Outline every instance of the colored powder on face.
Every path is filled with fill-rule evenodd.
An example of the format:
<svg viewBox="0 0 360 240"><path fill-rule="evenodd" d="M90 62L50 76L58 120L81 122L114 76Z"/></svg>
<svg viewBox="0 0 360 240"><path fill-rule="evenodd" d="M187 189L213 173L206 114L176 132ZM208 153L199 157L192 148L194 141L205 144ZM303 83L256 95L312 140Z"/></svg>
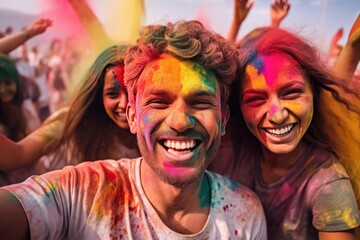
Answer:
<svg viewBox="0 0 360 240"><path fill-rule="evenodd" d="M169 55L162 55L162 59L158 61L146 71L147 75L146 78L151 79L151 83L155 86L165 87L169 89L171 91L178 92L180 87L179 81L180 75L181 77L180 61Z"/></svg>
<svg viewBox="0 0 360 240"><path fill-rule="evenodd" d="M153 122L152 121L154 118L154 116L150 114L151 115L146 115L143 119L143 121L142 121L145 126L147 123Z"/></svg>
<svg viewBox="0 0 360 240"><path fill-rule="evenodd" d="M256 68L252 65L247 65L246 68L246 72L249 79L252 87L255 88L260 88L260 89L265 87L266 83L265 79L263 75L259 75L258 73L258 69Z"/></svg>
<svg viewBox="0 0 360 240"><path fill-rule="evenodd" d="M189 62L183 62L170 55L162 55L162 59L155 63L151 68L147 70L145 78L147 79L151 79L151 82L155 85L163 86L167 86L171 91L177 92L181 91L182 94L185 95L189 94L193 89L200 90L211 90L212 92L216 92L216 83L217 83L215 75L211 72L207 71L199 65Z"/></svg>
<svg viewBox="0 0 360 240"><path fill-rule="evenodd" d="M257 70L259 75L263 73L265 70L265 66L262 58L258 57L257 59L256 57L253 63L253 65Z"/></svg>
<svg viewBox="0 0 360 240"><path fill-rule="evenodd" d="M270 116L271 119L279 110L278 106L274 105L273 104L270 108L269 112Z"/></svg>
<svg viewBox="0 0 360 240"><path fill-rule="evenodd" d="M283 59L279 59L278 57L271 57L271 60L270 58L266 58L263 63L265 65L271 65L271 69L265 69L265 67L263 68L263 72L262 72L265 77L266 82L269 87L273 87L273 86L277 81L280 73L281 75L282 71L282 68L284 63Z"/></svg>
<svg viewBox="0 0 360 240"><path fill-rule="evenodd" d="M185 63L181 62L180 65L180 70L181 78L180 76L182 87L182 91L184 94L188 94L192 89L203 90L206 91L210 90L212 92L216 92L216 79L214 75L210 72L206 71L204 68L197 64L191 63ZM197 86L195 85L200 85L200 88Z"/></svg>
<svg viewBox="0 0 360 240"><path fill-rule="evenodd" d="M115 91L116 90L125 89L124 80L124 67L122 66L116 66L111 69L114 78L114 82L113 82Z"/></svg>
<svg viewBox="0 0 360 240"><path fill-rule="evenodd" d="M120 85L118 81L114 81L113 83L115 91L116 90L120 90Z"/></svg>

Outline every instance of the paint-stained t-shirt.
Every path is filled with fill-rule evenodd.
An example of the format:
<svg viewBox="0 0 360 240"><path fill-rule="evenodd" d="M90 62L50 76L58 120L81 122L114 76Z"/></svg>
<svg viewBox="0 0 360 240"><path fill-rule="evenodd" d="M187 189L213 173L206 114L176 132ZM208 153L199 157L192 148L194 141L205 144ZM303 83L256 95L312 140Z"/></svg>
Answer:
<svg viewBox="0 0 360 240"><path fill-rule="evenodd" d="M322 150L315 150L315 148L310 148L304 152L300 159L284 177L275 183L271 184L264 183L259 173L255 173L255 191L262 201L268 225L268 239L294 239L299 240L314 239L318 239L318 231L339 231L352 229L360 225L360 220L359 211L348 175L342 165L336 160L334 156L327 152Z"/></svg>
<svg viewBox="0 0 360 240"><path fill-rule="evenodd" d="M17 197L25 210L28 220L32 239L169 239L257 239L261 240L266 239L266 225L263 210L259 200L252 191L242 185L216 174L207 171L206 175L211 187L211 202L209 215L206 224L199 233L188 235L178 233L170 229L164 224L147 198L142 187L140 179L140 164L142 158L135 159L107 160L88 163L67 167L61 171L53 171L40 176L31 177L23 183L5 187Z"/></svg>

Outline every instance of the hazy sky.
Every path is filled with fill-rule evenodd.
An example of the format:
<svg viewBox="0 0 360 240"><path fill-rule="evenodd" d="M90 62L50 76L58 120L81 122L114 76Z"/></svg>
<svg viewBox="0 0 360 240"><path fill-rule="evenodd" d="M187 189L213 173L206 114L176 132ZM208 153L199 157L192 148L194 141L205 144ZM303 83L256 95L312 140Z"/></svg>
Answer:
<svg viewBox="0 0 360 240"><path fill-rule="evenodd" d="M307 37L311 38L321 47L325 47L338 28L343 27L345 35L341 40L341 44L345 42L348 33L352 24L360 12L360 0L290 0L291 8L289 15L284 21L282 27L294 29ZM145 20L145 24L158 23L162 23L169 20L172 21L185 19L187 20L201 17L206 20L212 29L226 36L229 27L232 15L233 0L144 0L146 13ZM239 37L243 36L248 32L255 27L268 25L270 21L269 8L271 0L255 0L254 6L248 17L245 21L240 31ZM39 10L39 4L41 0L14 0L8 1L2 0L0 3L0 9L8 9L33 14L37 14ZM110 6L115 1L123 1L121 0L88 0L94 7L96 12L100 19L106 19L106 11L104 5Z"/></svg>

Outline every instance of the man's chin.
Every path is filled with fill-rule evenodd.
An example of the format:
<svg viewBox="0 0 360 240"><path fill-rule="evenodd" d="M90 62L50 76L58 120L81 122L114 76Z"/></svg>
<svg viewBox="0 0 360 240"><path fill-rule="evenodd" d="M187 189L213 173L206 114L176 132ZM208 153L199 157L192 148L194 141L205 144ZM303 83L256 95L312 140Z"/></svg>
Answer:
<svg viewBox="0 0 360 240"><path fill-rule="evenodd" d="M178 188L184 188L196 182L201 178L202 174L205 171L202 171L198 169L196 172L192 172L186 175L185 174L177 175L172 174L164 173L157 172L157 174L162 181L168 184Z"/></svg>

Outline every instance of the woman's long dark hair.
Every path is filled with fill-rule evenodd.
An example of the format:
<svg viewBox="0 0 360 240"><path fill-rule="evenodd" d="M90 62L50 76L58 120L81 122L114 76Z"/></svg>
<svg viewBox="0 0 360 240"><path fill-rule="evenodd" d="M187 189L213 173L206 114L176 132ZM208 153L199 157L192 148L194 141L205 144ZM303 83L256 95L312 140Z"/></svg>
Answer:
<svg viewBox="0 0 360 240"><path fill-rule="evenodd" d="M83 81L73 96L73 100L65 117L65 127L57 147L55 149L61 148L61 151L56 150L56 159L62 160L62 157L71 156L69 164L75 164L87 160L93 160L111 158L112 156L110 152L114 150L118 133L122 131L106 113L103 103L103 87L106 70L112 66L123 65L123 57L127 48L126 46L112 46L101 53L92 65Z"/></svg>
<svg viewBox="0 0 360 240"><path fill-rule="evenodd" d="M268 56L274 54L284 54L295 61L304 75L309 81L312 88L314 109L312 122L303 138L319 148L325 149L338 157L350 175L358 202L360 198L360 192L358 172L360 168L359 156L351 156L351 153L342 151L344 149L342 145L349 144L353 139L360 149L359 136L355 136L347 135L349 140L343 142L339 141L345 133L348 126L343 123L348 122L350 114L353 116L352 124L358 125L357 132L359 132L360 120L360 95L358 90L349 87L349 81L344 81L333 75L321 58L319 51L303 38L287 31L280 29L266 27L254 30L237 45L240 56L240 70L239 78L235 81L232 93L229 102L232 116L239 118L238 127L245 129L242 138L241 146L233 146L237 148L242 147L246 152L248 148L248 143L254 144L254 137L247 128L241 114L239 102L241 98L240 87L241 82L244 77L246 66L254 63L258 57ZM339 106L345 114L336 114L332 111L335 106ZM350 96L354 101L349 101Z"/></svg>

